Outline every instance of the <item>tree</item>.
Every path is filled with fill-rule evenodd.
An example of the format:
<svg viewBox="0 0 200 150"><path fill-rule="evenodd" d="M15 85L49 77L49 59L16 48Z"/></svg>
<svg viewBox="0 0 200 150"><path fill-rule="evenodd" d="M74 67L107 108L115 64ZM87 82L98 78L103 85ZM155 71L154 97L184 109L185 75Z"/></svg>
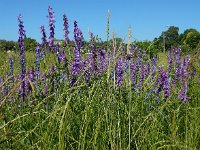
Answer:
<svg viewBox="0 0 200 150"><path fill-rule="evenodd" d="M16 42L12 41L0 40L0 50L5 51L11 50L15 50L16 48Z"/></svg>
<svg viewBox="0 0 200 150"><path fill-rule="evenodd" d="M134 45L142 49L143 50L147 50L151 44L153 42L146 40L144 41L136 41L135 40Z"/></svg>
<svg viewBox="0 0 200 150"><path fill-rule="evenodd" d="M185 39L186 39L188 33L191 32L199 32L195 29L191 28L190 29L186 29L183 33L181 33L179 37L179 41L180 43L178 44L182 45L183 44Z"/></svg>
<svg viewBox="0 0 200 150"><path fill-rule="evenodd" d="M179 38L179 34L178 31L179 33L179 28L174 26L170 26L167 31L163 32L162 33L160 37L161 41L162 40L166 40L162 42L165 42L165 49L167 50L171 48L171 47L175 47L178 46L179 42L178 43ZM164 39L163 38L164 36Z"/></svg>
<svg viewBox="0 0 200 150"><path fill-rule="evenodd" d="M200 40L196 48L196 50L199 50L200 52Z"/></svg>
<svg viewBox="0 0 200 150"><path fill-rule="evenodd" d="M197 48L197 46L200 40L200 34L197 30L193 30L189 32L187 32L186 36L185 34L185 39L183 39L183 44L188 46L190 49L195 50L193 49Z"/></svg>
<svg viewBox="0 0 200 150"><path fill-rule="evenodd" d="M27 36L24 40L25 48L26 51L35 51L35 49L37 45L37 44L36 40L28 37Z"/></svg>
<svg viewBox="0 0 200 150"><path fill-rule="evenodd" d="M160 33L162 34L158 37L160 38L155 38L153 41L154 45L153 45L155 49L159 50L163 50L165 48L167 50L173 47L177 47L179 44L179 28L174 26L170 26L167 31Z"/></svg>

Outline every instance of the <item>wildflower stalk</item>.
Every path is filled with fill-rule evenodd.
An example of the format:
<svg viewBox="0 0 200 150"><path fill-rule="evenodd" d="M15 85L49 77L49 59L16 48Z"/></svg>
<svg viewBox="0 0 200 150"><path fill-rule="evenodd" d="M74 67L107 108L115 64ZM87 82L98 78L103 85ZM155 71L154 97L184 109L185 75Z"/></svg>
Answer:
<svg viewBox="0 0 200 150"><path fill-rule="evenodd" d="M22 101L24 101L25 97L25 83L26 67L25 55L24 40L25 36L25 32L23 24L22 17L20 14L18 18L19 28L19 37L18 41L20 50L20 54L21 68L21 81L22 79L21 89Z"/></svg>
<svg viewBox="0 0 200 150"><path fill-rule="evenodd" d="M108 50L108 45L109 37L110 23L110 10L108 10L107 21L107 23L106 28L107 26L106 31L106 36L107 44L107 48Z"/></svg>
<svg viewBox="0 0 200 150"><path fill-rule="evenodd" d="M64 45L65 47L67 43L68 44L69 39L68 34L69 36L69 28L67 16L64 14L63 16L63 20L64 24L63 22L64 29L63 29L65 33L65 35L64 33L65 39Z"/></svg>
<svg viewBox="0 0 200 150"><path fill-rule="evenodd" d="M51 6L49 6L48 9L49 17L48 15L49 23L49 28L50 32L49 39L49 45L50 49L52 49L54 44L54 40L55 28L55 24L54 26L55 20L55 16L53 10Z"/></svg>
<svg viewBox="0 0 200 150"><path fill-rule="evenodd" d="M127 54L131 53L130 52L130 48L131 50L130 46L131 42L131 27L129 25L128 32L128 36L127 49Z"/></svg>

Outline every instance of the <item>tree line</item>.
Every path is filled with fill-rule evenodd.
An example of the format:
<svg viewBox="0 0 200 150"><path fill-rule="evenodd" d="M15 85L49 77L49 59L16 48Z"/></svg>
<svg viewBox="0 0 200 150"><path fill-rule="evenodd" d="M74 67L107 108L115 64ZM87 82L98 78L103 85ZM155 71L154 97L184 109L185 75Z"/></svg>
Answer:
<svg viewBox="0 0 200 150"><path fill-rule="evenodd" d="M170 26L167 31L162 32L160 36L155 38L151 41L134 41L132 44L141 48L145 50L150 53L152 52L155 53L162 51L167 51L171 48L176 47L181 47L183 52L191 52L195 50L200 50L200 32L193 28L187 29L183 32L184 33L179 34L179 27L174 26ZM18 43L14 41L12 41L0 40L0 50L3 51L7 51L9 50L14 51L18 50ZM25 43L25 49L28 51L34 51L37 44L36 40L29 37L26 37L24 41ZM103 47L107 45L108 45L107 41L102 41L97 35L98 45ZM123 42L123 39L116 37L118 38L115 38L117 44L119 45L119 43ZM89 41L84 41L84 44L89 45ZM71 45L74 45L73 41L70 41ZM108 42L112 43L112 39Z"/></svg>

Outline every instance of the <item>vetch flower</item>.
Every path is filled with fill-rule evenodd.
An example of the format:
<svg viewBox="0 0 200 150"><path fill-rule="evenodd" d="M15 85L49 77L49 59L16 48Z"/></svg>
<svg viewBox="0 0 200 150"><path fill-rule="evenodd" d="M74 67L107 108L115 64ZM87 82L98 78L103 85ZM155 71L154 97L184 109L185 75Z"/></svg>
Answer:
<svg viewBox="0 0 200 150"><path fill-rule="evenodd" d="M139 90L142 88L145 75L145 66L146 65L142 64L140 70L140 79L138 87Z"/></svg>
<svg viewBox="0 0 200 150"><path fill-rule="evenodd" d="M79 29L76 20L74 23L74 38L75 42L74 55L74 59L72 63L71 64L71 74L73 77L72 81L73 80L70 84L72 86L74 82L75 84L77 76L78 75L79 75L83 68L83 64L80 49L81 51L82 45L82 33L80 29Z"/></svg>
<svg viewBox="0 0 200 150"><path fill-rule="evenodd" d="M175 50L175 56L174 60L175 58L175 63L176 69L175 70L176 80L177 80L180 78L181 74L181 49L179 48Z"/></svg>
<svg viewBox="0 0 200 150"><path fill-rule="evenodd" d="M187 102L188 101L187 92L187 83L185 79L183 83L182 81L182 88L179 95L178 94L178 99L180 100L184 100L182 101Z"/></svg>
<svg viewBox="0 0 200 150"><path fill-rule="evenodd" d="M101 49L97 56L98 64L97 62L98 73L97 71L98 75L101 75L104 71L107 65L109 58L106 57L106 51L104 48L102 51Z"/></svg>
<svg viewBox="0 0 200 150"><path fill-rule="evenodd" d="M131 77L134 88L135 88L136 84L136 66L132 61L130 64L131 73Z"/></svg>
<svg viewBox="0 0 200 150"><path fill-rule="evenodd" d="M137 55L136 66L137 70L139 70L141 66L142 61L141 60L141 54L139 48L137 51Z"/></svg>
<svg viewBox="0 0 200 150"><path fill-rule="evenodd" d="M46 47L47 39L45 38L47 38L44 26L42 26L41 25L40 30L42 34L42 45L45 49Z"/></svg>
<svg viewBox="0 0 200 150"><path fill-rule="evenodd" d="M55 24L54 26L55 21L55 17L54 12L51 6L48 7L48 12L49 26L50 33L49 40L49 46L52 50L54 44L54 40L55 28Z"/></svg>
<svg viewBox="0 0 200 150"><path fill-rule="evenodd" d="M84 75L86 82L88 82L91 76L93 71L94 71L93 62L93 54L91 53L89 53L84 62Z"/></svg>
<svg viewBox="0 0 200 150"><path fill-rule="evenodd" d="M147 65L146 72L146 78L150 76L151 71L151 67L149 62Z"/></svg>
<svg viewBox="0 0 200 150"><path fill-rule="evenodd" d="M78 75L81 71L83 67L83 64L81 55L80 51L82 46L82 33L80 29L78 28L77 23L75 20L74 25L74 38L76 45L74 49L74 60L71 65L71 74L74 75Z"/></svg>
<svg viewBox="0 0 200 150"><path fill-rule="evenodd" d="M117 86L120 86L118 87L122 86L123 74L124 70L123 69L123 62L122 58L118 58L117 63L115 68L116 72L116 82Z"/></svg>
<svg viewBox="0 0 200 150"><path fill-rule="evenodd" d="M187 83L188 82L187 79L188 81L187 76L187 66L188 66L190 61L190 57L188 56L184 59L183 60L183 61L181 65L181 74L182 88L178 97L179 99L185 101L183 102L187 102L188 101L187 92L188 88Z"/></svg>
<svg viewBox="0 0 200 150"><path fill-rule="evenodd" d="M170 75L171 72L173 60L172 59L172 49L170 49L169 52L169 54L167 58L168 62L168 72Z"/></svg>
<svg viewBox="0 0 200 150"><path fill-rule="evenodd" d="M164 93L164 97L167 98L170 96L170 81L169 74L167 72L163 72L163 76L162 74L163 78L163 87Z"/></svg>
<svg viewBox="0 0 200 150"><path fill-rule="evenodd" d="M35 52L36 57L35 66L35 78L37 81L38 78L40 66L40 50L39 46L37 46Z"/></svg>
<svg viewBox="0 0 200 150"><path fill-rule="evenodd" d="M164 97L167 98L169 97L170 93L170 80L168 72L165 72L163 69L163 67L159 67L159 71L158 80L159 85L158 87L157 94L161 94L160 93L163 89L164 93Z"/></svg>
<svg viewBox="0 0 200 150"><path fill-rule="evenodd" d="M68 34L69 36L69 28L67 16L66 16L64 13L63 18L64 24L63 22L64 29L63 29L65 33L65 35L64 33L65 39L64 45L65 47L68 42L69 40Z"/></svg>
<svg viewBox="0 0 200 150"><path fill-rule="evenodd" d="M95 38L93 34L91 32L90 35L90 52L86 58L84 62L84 75L86 82L89 82L89 80L93 74L97 71L97 56L96 51Z"/></svg>
<svg viewBox="0 0 200 150"><path fill-rule="evenodd" d="M14 73L13 69L14 71L13 66L13 64L14 62L12 57L9 57L9 62L10 72L10 76L13 76L13 71Z"/></svg>
<svg viewBox="0 0 200 150"><path fill-rule="evenodd" d="M154 56L151 62L151 79L154 80L156 74L157 60Z"/></svg>
<svg viewBox="0 0 200 150"><path fill-rule="evenodd" d="M21 73L21 77L22 81L21 88L22 101L24 101L25 97L25 83L26 67L25 55L24 44L25 32L23 24L22 17L20 14L18 18L19 32L19 37L18 41L20 50L20 54L21 70L22 68Z"/></svg>
<svg viewBox="0 0 200 150"><path fill-rule="evenodd" d="M94 71L97 71L97 56L96 51L95 38L93 34L94 33L90 33L90 40L91 38L90 43L90 53L92 54L91 58L92 68L90 68Z"/></svg>

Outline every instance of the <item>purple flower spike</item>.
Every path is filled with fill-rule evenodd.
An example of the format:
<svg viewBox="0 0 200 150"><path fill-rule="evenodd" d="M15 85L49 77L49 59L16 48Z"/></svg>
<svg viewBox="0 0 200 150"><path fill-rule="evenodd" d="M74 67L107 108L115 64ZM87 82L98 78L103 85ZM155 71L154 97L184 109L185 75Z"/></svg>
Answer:
<svg viewBox="0 0 200 150"><path fill-rule="evenodd" d="M137 51L137 55L136 66L137 70L139 70L141 66L142 61L141 60L141 54L139 48Z"/></svg>
<svg viewBox="0 0 200 150"><path fill-rule="evenodd" d="M175 64L176 68L175 72L176 76L176 80L178 80L180 78L181 74L181 49L179 48L175 50L175 59L174 57L175 61Z"/></svg>
<svg viewBox="0 0 200 150"><path fill-rule="evenodd" d="M84 62L84 75L86 82L88 82L92 74L93 69L94 71L93 66L93 55L90 53L87 57Z"/></svg>
<svg viewBox="0 0 200 150"><path fill-rule="evenodd" d="M44 26L41 26L40 28L42 35L42 45L45 49L46 46L47 40L46 38L47 38Z"/></svg>
<svg viewBox="0 0 200 150"><path fill-rule="evenodd" d="M190 62L190 55L187 55L185 59L186 63L185 61L186 64L184 65L189 66Z"/></svg>
<svg viewBox="0 0 200 150"><path fill-rule="evenodd" d="M44 95L47 96L48 96L48 91L49 89L47 85L45 85L44 88Z"/></svg>
<svg viewBox="0 0 200 150"><path fill-rule="evenodd" d="M96 51L95 38L93 34L94 33L90 33L90 40L91 38L90 45L90 53L92 54L91 58L92 68L93 71L97 71L97 56Z"/></svg>
<svg viewBox="0 0 200 150"><path fill-rule="evenodd" d="M170 49L169 52L169 54L167 58L168 60L168 73L171 73L172 65L173 62L172 57L172 49Z"/></svg>
<svg viewBox="0 0 200 150"><path fill-rule="evenodd" d="M185 80L187 73L187 68L186 59L183 59L183 61L181 65L180 73L183 81L184 80Z"/></svg>
<svg viewBox="0 0 200 150"><path fill-rule="evenodd" d="M184 100L182 101L186 102L188 101L187 92L187 83L185 80L183 83L182 91L181 89L179 96L178 97L179 100Z"/></svg>
<svg viewBox="0 0 200 150"><path fill-rule="evenodd" d="M40 66L40 50L38 45L36 48L35 54L36 54L35 70L35 78L37 81L38 78Z"/></svg>
<svg viewBox="0 0 200 150"><path fill-rule="evenodd" d="M32 69L28 71L28 76L30 81L33 82L34 80L34 75L35 73L33 67Z"/></svg>
<svg viewBox="0 0 200 150"><path fill-rule="evenodd" d="M63 29L65 33L64 37L65 35L65 47L68 42L69 40L68 34L69 36L69 29L68 20L65 14L63 16L64 25L63 23L64 29Z"/></svg>
<svg viewBox="0 0 200 150"><path fill-rule="evenodd" d="M152 59L151 66L152 64L151 71L151 77L153 81L154 79L156 74L157 60L155 57Z"/></svg>
<svg viewBox="0 0 200 150"><path fill-rule="evenodd" d="M140 79L139 83L138 87L139 85L138 89L140 90L142 88L144 79L145 77L145 65L143 63L141 66Z"/></svg>
<svg viewBox="0 0 200 150"><path fill-rule="evenodd" d="M54 22L55 24L55 16L53 10L51 6L49 6L48 8L48 12L49 16L48 14L49 24L50 33L49 40L49 47L52 48L53 48L54 42L55 27Z"/></svg>
<svg viewBox="0 0 200 150"><path fill-rule="evenodd" d="M10 71L10 75L13 76L13 71L14 73L13 69L14 71L13 66L13 64L14 62L12 57L9 57L9 61Z"/></svg>
<svg viewBox="0 0 200 150"><path fill-rule="evenodd" d="M81 71L83 67L82 58L81 60L80 54L76 54L75 57L75 58L71 65L71 74L74 75L78 75Z"/></svg>
<svg viewBox="0 0 200 150"><path fill-rule="evenodd" d="M109 58L106 57L106 49L105 51L104 49L100 51L97 56L98 63L97 67L98 65L98 75L101 75L104 71L107 65Z"/></svg>
<svg viewBox="0 0 200 150"><path fill-rule="evenodd" d="M94 72L95 73L97 70L97 56L96 51L95 38L93 34L94 33L90 33L90 52L86 59L84 63L84 76L87 83Z"/></svg>
<svg viewBox="0 0 200 150"><path fill-rule="evenodd" d="M190 60L190 57L188 56L184 59L183 60L183 61L181 65L181 77L182 81L181 79L182 83L182 88L178 97L179 99L184 101L185 102L189 101L188 100L187 95L187 87L188 89L187 84L187 68L189 64Z"/></svg>
<svg viewBox="0 0 200 150"><path fill-rule="evenodd" d="M163 83L164 81L163 85L164 93L164 97L167 98L170 96L170 81L169 74L165 72L163 72Z"/></svg>
<svg viewBox="0 0 200 150"><path fill-rule="evenodd" d="M124 69L123 71L124 66L123 68L123 63L122 58L118 58L115 70L116 70L116 82L117 86L121 87L122 85L123 75Z"/></svg>
<svg viewBox="0 0 200 150"><path fill-rule="evenodd" d="M170 81L169 74L163 70L163 67L159 67L159 71L158 80L159 86L157 92L157 94L161 94L160 93L163 89L164 93L164 97L167 98L170 96Z"/></svg>
<svg viewBox="0 0 200 150"><path fill-rule="evenodd" d="M130 66L131 72L131 77L134 88L135 88L136 84L136 65L135 64L131 62Z"/></svg>
<svg viewBox="0 0 200 150"><path fill-rule="evenodd" d="M65 66L67 62L67 60L65 54L65 52L63 48L61 51L57 52L57 58L59 63L62 62L63 62Z"/></svg>
<svg viewBox="0 0 200 150"><path fill-rule="evenodd" d="M78 28L77 23L75 20L74 25L74 38L76 46L75 45L74 52L74 60L71 65L71 74L76 76L77 75L80 73L83 67L83 64L81 55L80 51L82 46L82 33L80 29Z"/></svg>
<svg viewBox="0 0 200 150"><path fill-rule="evenodd" d="M175 53L174 58L176 65L180 65L181 61L181 49L179 48L177 49L175 49Z"/></svg>
<svg viewBox="0 0 200 150"><path fill-rule="evenodd" d="M18 18L19 28L19 37L18 41L20 50L20 56L21 66L22 72L21 76L22 82L21 89L22 101L24 101L25 97L25 83L26 67L25 55L24 44L25 32L23 24L22 17L20 14Z"/></svg>

